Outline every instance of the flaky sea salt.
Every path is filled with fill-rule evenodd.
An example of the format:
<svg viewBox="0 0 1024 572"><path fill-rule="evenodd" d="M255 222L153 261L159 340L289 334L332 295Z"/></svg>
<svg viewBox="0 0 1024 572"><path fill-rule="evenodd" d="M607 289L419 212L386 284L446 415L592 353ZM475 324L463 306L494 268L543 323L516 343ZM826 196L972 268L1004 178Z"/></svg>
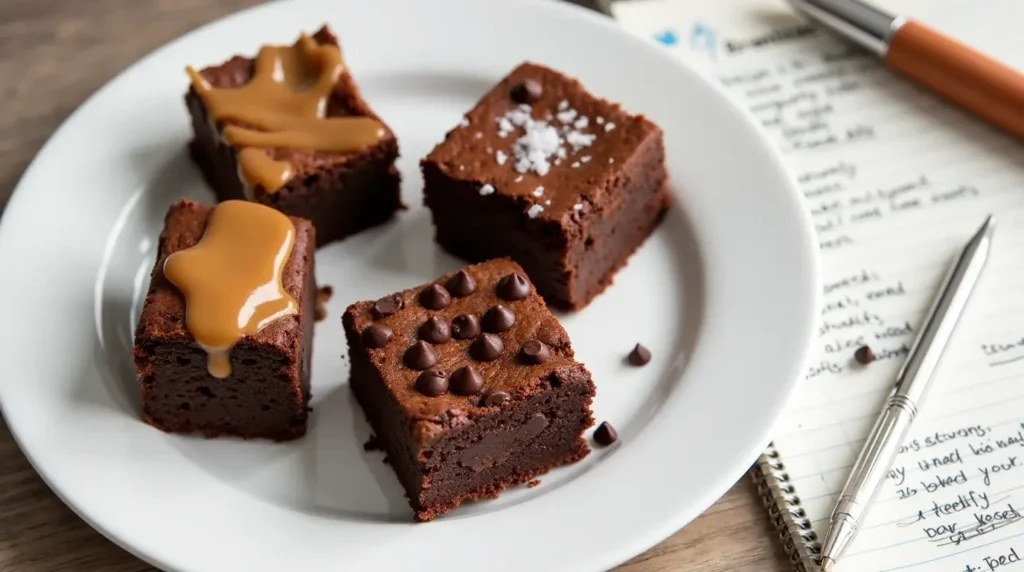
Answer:
<svg viewBox="0 0 1024 572"><path fill-rule="evenodd" d="M550 170L550 157L555 154L561 145L561 140L555 128L542 121L532 121L525 126L525 134L513 143L513 155L516 160L515 168L519 173L534 172L542 176Z"/></svg>
<svg viewBox="0 0 1024 572"><path fill-rule="evenodd" d="M606 132L610 132L611 131L615 128L615 124L611 122L608 122L604 127Z"/></svg>
<svg viewBox="0 0 1024 572"><path fill-rule="evenodd" d="M459 124L459 127L462 128L468 127L470 125L470 121L467 117L463 117Z"/></svg>
<svg viewBox="0 0 1024 572"><path fill-rule="evenodd" d="M549 199L547 201L546 199L544 203L546 206L550 206L551 204L551 200Z"/></svg>
<svg viewBox="0 0 1024 572"><path fill-rule="evenodd" d="M522 182L522 181L524 177L523 175L518 175L514 181L515 182Z"/></svg>
<svg viewBox="0 0 1024 572"><path fill-rule="evenodd" d="M577 168L580 166L580 162L579 161L575 161L569 166L572 168Z"/></svg>
<svg viewBox="0 0 1024 572"><path fill-rule="evenodd" d="M479 132L475 132L474 137L474 138L479 139L483 137L483 133L478 131Z"/></svg>
<svg viewBox="0 0 1024 572"><path fill-rule="evenodd" d="M556 114L556 118L561 122L567 124L572 123L577 116L577 111L573 109L567 109Z"/></svg>
<svg viewBox="0 0 1024 572"><path fill-rule="evenodd" d="M578 211L582 210L583 208L583 204L579 203L577 203L573 206L573 210Z"/></svg>
<svg viewBox="0 0 1024 572"><path fill-rule="evenodd" d="M595 117L595 122L599 125L600 125L604 124L605 120L602 116L599 116Z"/></svg>
<svg viewBox="0 0 1024 572"><path fill-rule="evenodd" d="M528 209L527 214L530 218L536 218L540 213L544 211L544 207L538 204L534 204Z"/></svg>
<svg viewBox="0 0 1024 572"><path fill-rule="evenodd" d="M565 139L568 144L572 146L573 153L583 148L591 145L596 138L596 135L582 133L582 132L575 131L567 134Z"/></svg>
<svg viewBox="0 0 1024 572"><path fill-rule="evenodd" d="M495 152L495 160L498 165L504 165L508 158L507 154L500 150Z"/></svg>
<svg viewBox="0 0 1024 572"><path fill-rule="evenodd" d="M485 184L480 187L479 192L480 196L485 196L495 193L495 188L490 184Z"/></svg>
<svg viewBox="0 0 1024 572"><path fill-rule="evenodd" d="M596 135L580 131L589 124L589 119L580 116L577 110L570 108L568 100L564 100L558 104L557 123L532 118L532 108L524 103L496 118L498 136L504 138L522 129L522 134L513 143L510 156L514 161L514 169L520 173L532 172L542 176L546 175L553 166L559 166L569 155L591 145L596 140ZM498 152L495 158L501 166L509 156Z"/></svg>
<svg viewBox="0 0 1024 572"><path fill-rule="evenodd" d="M505 137L514 130L514 126L508 117L501 117L498 122L499 131L498 135L503 138Z"/></svg>
<svg viewBox="0 0 1024 572"><path fill-rule="evenodd" d="M608 161L609 164L613 164L614 162L614 158L609 158Z"/></svg>
<svg viewBox="0 0 1024 572"><path fill-rule="evenodd" d="M544 191L544 187L543 186L539 186L535 188L533 192L532 191L533 196L538 197L542 196Z"/></svg>
<svg viewBox="0 0 1024 572"><path fill-rule="evenodd" d="M460 172L465 170L465 166L463 165L459 165L458 169Z"/></svg>
<svg viewBox="0 0 1024 572"><path fill-rule="evenodd" d="M590 161L592 157L588 156L584 156L580 157L580 163L586 163Z"/></svg>

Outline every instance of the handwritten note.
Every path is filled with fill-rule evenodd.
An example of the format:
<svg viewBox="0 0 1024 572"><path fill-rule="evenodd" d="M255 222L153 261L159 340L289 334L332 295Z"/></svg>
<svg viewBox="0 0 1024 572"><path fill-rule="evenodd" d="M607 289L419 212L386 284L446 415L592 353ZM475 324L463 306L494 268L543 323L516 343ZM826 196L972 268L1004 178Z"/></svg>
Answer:
<svg viewBox="0 0 1024 572"><path fill-rule="evenodd" d="M796 175L816 229L823 263L824 298L816 339L803 382L772 438L814 530L822 536L836 499L955 252L991 212L998 224L989 266L953 339L926 404L854 544L839 565L840 572L912 570L954 572L1024 570L1024 312L1024 146L894 75L873 57L806 23L777 0L633 0L614 4L615 14L625 28L709 71L762 126ZM978 2L895 0L883 4L891 10L914 15L1008 57L1024 52L1024 39L1008 22L1024 17L1024 6L1013 0L990 0L980 16ZM853 351L864 344L872 348L877 360L866 367L853 362Z"/></svg>

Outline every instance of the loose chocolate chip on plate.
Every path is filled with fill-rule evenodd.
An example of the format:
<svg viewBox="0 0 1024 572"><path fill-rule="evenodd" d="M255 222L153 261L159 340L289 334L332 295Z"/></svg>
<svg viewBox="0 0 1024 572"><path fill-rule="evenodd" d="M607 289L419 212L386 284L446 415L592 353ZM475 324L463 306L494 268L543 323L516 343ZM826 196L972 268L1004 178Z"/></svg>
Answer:
<svg viewBox="0 0 1024 572"><path fill-rule="evenodd" d="M524 343L520 350L520 359L525 363L534 365L543 363L550 358L550 351L547 345L542 342L535 340L531 340Z"/></svg>
<svg viewBox="0 0 1024 572"><path fill-rule="evenodd" d="M490 407L501 406L510 400L510 394L507 392L499 390L494 390L487 394L483 401L483 406Z"/></svg>
<svg viewBox="0 0 1024 572"><path fill-rule="evenodd" d="M430 344L423 341L418 341L405 351L403 358L404 362L409 368L417 370L425 370L435 365L437 361L437 357Z"/></svg>
<svg viewBox="0 0 1024 572"><path fill-rule="evenodd" d="M482 321L483 329L488 332L497 333L506 331L514 325L515 321L515 316L509 309L504 306L499 304L489 309L484 315Z"/></svg>
<svg viewBox="0 0 1024 572"><path fill-rule="evenodd" d="M612 425L605 421L601 423L595 431L593 436L594 440L598 445L607 446L612 444L617 441L618 437L616 430L612 426Z"/></svg>
<svg viewBox="0 0 1024 572"><path fill-rule="evenodd" d="M857 363L862 365L866 365L874 361L875 357L873 351L869 346L865 345L858 348L854 354L854 358Z"/></svg>
<svg viewBox="0 0 1024 572"><path fill-rule="evenodd" d="M510 91L511 98L517 103L534 103L540 98L543 93L543 88L539 81L529 79L513 86Z"/></svg>
<svg viewBox="0 0 1024 572"><path fill-rule="evenodd" d="M642 366L647 364L651 359L651 352L645 347L638 343L629 354L628 359L629 363L635 366Z"/></svg>
<svg viewBox="0 0 1024 572"><path fill-rule="evenodd" d="M476 338L481 332L480 320L474 315L464 314L455 317L452 321L451 328L453 338L462 340Z"/></svg>
<svg viewBox="0 0 1024 572"><path fill-rule="evenodd" d="M460 270L446 281L446 287L451 294L457 297L462 297L467 296L475 292L477 285L475 279L464 270Z"/></svg>
<svg viewBox="0 0 1024 572"><path fill-rule="evenodd" d="M471 364L457 369L451 377L450 388L453 393L464 396L475 395L483 388L484 382L483 377Z"/></svg>
<svg viewBox="0 0 1024 572"><path fill-rule="evenodd" d="M440 310L449 306L451 302L451 295L445 287L439 284L431 284L421 291L419 298L420 303L426 308L434 310Z"/></svg>
<svg viewBox="0 0 1024 572"><path fill-rule="evenodd" d="M385 346L393 338L393 332L388 326L374 323L364 329L362 333L362 341L365 346L372 349L381 348Z"/></svg>
<svg viewBox="0 0 1024 572"><path fill-rule="evenodd" d="M444 318L437 316L432 316L423 323L418 330L418 337L423 340L432 344L442 344L451 340L451 329L448 323Z"/></svg>
<svg viewBox="0 0 1024 572"><path fill-rule="evenodd" d="M392 315L400 309L402 308L403 303L401 298L396 295L391 295L380 299L375 302L373 307L373 311L376 317L380 318Z"/></svg>
<svg viewBox="0 0 1024 572"><path fill-rule="evenodd" d="M471 355L476 359L480 361L492 361L500 357L504 350L503 342L498 336L491 334L483 334L475 340L471 346L470 351Z"/></svg>
<svg viewBox="0 0 1024 572"><path fill-rule="evenodd" d="M523 276L518 273L512 273L500 279L496 287L497 292L500 297L509 301L516 301L525 298L529 293L529 283Z"/></svg>
<svg viewBox="0 0 1024 572"><path fill-rule="evenodd" d="M444 372L436 369L428 369L419 375L415 383L415 389L425 395L432 397L441 395L448 391L449 385L448 375Z"/></svg>

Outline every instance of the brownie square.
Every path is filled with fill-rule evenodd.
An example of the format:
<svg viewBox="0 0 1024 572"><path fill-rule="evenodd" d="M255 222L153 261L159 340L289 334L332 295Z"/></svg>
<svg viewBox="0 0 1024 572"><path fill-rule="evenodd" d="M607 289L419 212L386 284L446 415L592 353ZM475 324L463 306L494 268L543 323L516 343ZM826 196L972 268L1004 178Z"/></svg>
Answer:
<svg viewBox="0 0 1024 572"><path fill-rule="evenodd" d="M424 202L432 212L436 241L447 251L472 263L506 255L521 264L542 296L556 308L576 310L582 308L611 283L614 275L657 226L669 204L662 131L643 116L630 114L617 105L589 94L579 82L541 65L524 62L492 89L420 164L424 179Z"/></svg>
<svg viewBox="0 0 1024 572"><path fill-rule="evenodd" d="M166 216L156 262L135 334L134 360L140 384L142 415L146 422L166 432L204 434L207 438L224 435L285 441L305 435L310 393L310 370L313 336L313 306L316 294L314 275L315 229L308 220L291 217L296 233L292 254L282 271L283 287L296 301L300 312L273 321L256 334L242 337L230 351L232 374L223 380L213 377L208 371L207 354L185 327L185 300L182 294L163 274L163 264L167 257L176 252L194 246L202 237L213 206L182 200L171 206Z"/></svg>
<svg viewBox="0 0 1024 572"><path fill-rule="evenodd" d="M590 452L582 434L593 422L590 406L596 389L586 368L575 360L569 337L527 280L520 266L505 258L472 266L426 285L406 290L377 301L356 302L343 315L351 366L351 386L404 489L418 521L428 521L465 501L497 496L505 488L527 482L556 466L577 461Z"/></svg>
<svg viewBox="0 0 1024 572"><path fill-rule="evenodd" d="M403 208L400 195L400 175L394 164L399 154L397 141L392 131L384 124L386 135L377 143L356 152L343 152L282 148L267 150L274 159L292 163L294 175L284 187L270 193L258 185L250 187L239 178L237 160L238 149L226 144L220 134L225 124L214 125L208 117L201 98L191 87L185 98L192 120L194 136L190 146L191 154L219 200L248 199L273 207L288 215L312 220L317 230L318 247L385 222L398 210ZM347 66L337 80L326 110L327 117L364 116L380 120L364 100ZM253 76L253 58L236 56L222 64L200 70L200 75L215 88L234 88L247 84ZM311 37L321 45L338 45L338 40L325 25Z"/></svg>

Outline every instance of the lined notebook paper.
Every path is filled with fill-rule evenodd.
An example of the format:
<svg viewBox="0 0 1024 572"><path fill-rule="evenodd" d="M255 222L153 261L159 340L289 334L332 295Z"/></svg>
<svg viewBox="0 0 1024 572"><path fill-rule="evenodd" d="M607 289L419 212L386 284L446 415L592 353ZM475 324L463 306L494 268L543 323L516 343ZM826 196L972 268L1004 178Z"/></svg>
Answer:
<svg viewBox="0 0 1024 572"><path fill-rule="evenodd" d="M763 126L797 177L819 237L825 299L806 377L772 436L777 455L759 473L798 569L818 570L812 562L838 494L947 269L957 251L989 213L996 215L997 228L989 263L945 355L928 398L859 535L839 564L839 572L890 571L980 572L1024 570L1024 146L886 71L875 59L797 18L782 1L770 0L628 0L612 5L615 16L627 29L710 72ZM1024 1L889 0L878 5L918 17L1020 69L1024 67ZM878 360L865 367L852 362L853 351L862 344L871 346Z"/></svg>

